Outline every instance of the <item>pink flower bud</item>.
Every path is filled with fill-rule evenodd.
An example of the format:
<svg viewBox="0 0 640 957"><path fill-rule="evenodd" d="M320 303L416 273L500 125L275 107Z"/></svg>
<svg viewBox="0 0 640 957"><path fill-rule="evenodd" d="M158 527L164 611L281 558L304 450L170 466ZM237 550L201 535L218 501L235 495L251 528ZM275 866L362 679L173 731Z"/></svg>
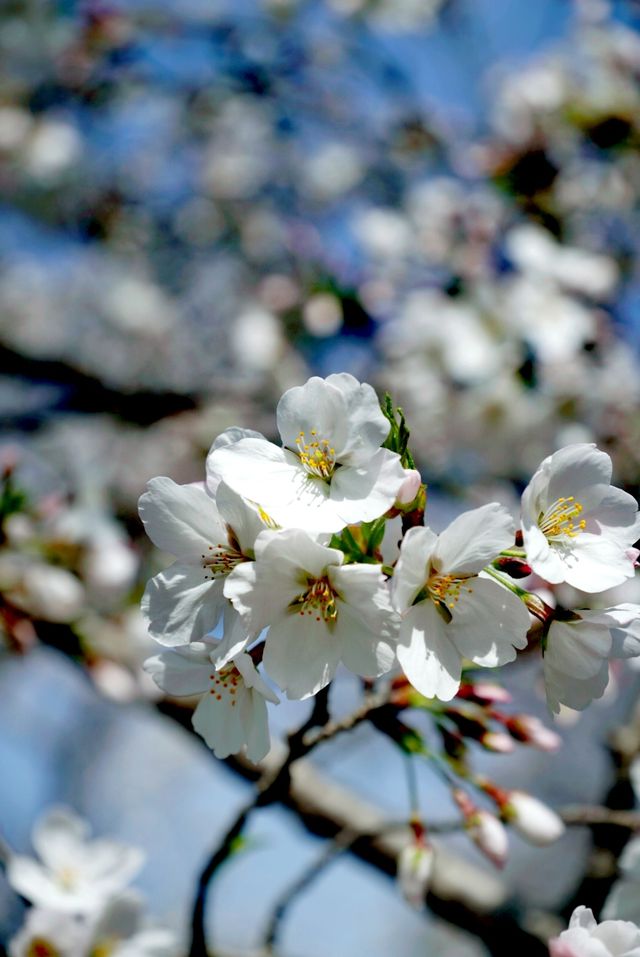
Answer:
<svg viewBox="0 0 640 957"><path fill-rule="evenodd" d="M503 814L521 836L534 845L543 846L552 843L562 836L565 830L565 826L560 817L546 805L526 792L520 791L511 791L503 808Z"/></svg>
<svg viewBox="0 0 640 957"><path fill-rule="evenodd" d="M396 502L400 505L407 505L414 501L419 491L422 481L420 473L414 469L406 469L404 480L397 494Z"/></svg>
<svg viewBox="0 0 640 957"><path fill-rule="evenodd" d="M508 730L515 739L544 751L553 752L559 749L562 743L562 738L554 731L543 724L537 717L530 715L517 715L507 719L505 723Z"/></svg>
<svg viewBox="0 0 640 957"><path fill-rule="evenodd" d="M480 809L468 819L468 833L481 851L498 867L503 867L506 862L508 854L508 837L506 829L502 823L496 816L485 810Z"/></svg>
<svg viewBox="0 0 640 957"><path fill-rule="evenodd" d="M511 753L515 748L513 740L509 735L499 732L487 732L479 739L482 746L488 750L498 753Z"/></svg>
<svg viewBox="0 0 640 957"><path fill-rule="evenodd" d="M457 696L462 698L475 700L483 703L492 704L501 704L511 702L512 696L506 689L499 685L491 682L480 681L468 684L462 684Z"/></svg>

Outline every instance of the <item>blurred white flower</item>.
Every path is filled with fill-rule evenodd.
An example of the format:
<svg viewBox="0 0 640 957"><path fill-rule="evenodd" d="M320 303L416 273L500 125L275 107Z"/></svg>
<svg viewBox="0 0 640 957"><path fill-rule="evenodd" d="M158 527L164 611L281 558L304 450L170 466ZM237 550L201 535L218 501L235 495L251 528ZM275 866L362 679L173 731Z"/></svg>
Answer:
<svg viewBox="0 0 640 957"><path fill-rule="evenodd" d="M573 912L568 928L550 942L550 957L640 957L640 929L635 924L625 921L605 921L599 924L595 919L591 910L581 905Z"/></svg>
<svg viewBox="0 0 640 957"><path fill-rule="evenodd" d="M70 914L89 914L97 912L111 897L122 890L140 870L145 858L140 850L106 839L89 840L89 825L66 807L52 808L36 823L32 836L33 845L40 860L21 855L11 855L7 867L7 879L15 891L38 907Z"/></svg>

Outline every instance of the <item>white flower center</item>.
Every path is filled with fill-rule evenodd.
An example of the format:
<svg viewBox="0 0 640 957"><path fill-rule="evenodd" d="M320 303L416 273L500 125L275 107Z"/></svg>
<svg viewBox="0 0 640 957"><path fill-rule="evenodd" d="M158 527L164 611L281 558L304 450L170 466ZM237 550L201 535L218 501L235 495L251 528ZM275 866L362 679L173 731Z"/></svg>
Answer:
<svg viewBox="0 0 640 957"><path fill-rule="evenodd" d="M230 701L231 706L235 708L236 702L236 696L243 679L238 669L232 663L219 671L210 673L210 678L212 685L209 693L215 696L216 700L222 701L223 697Z"/></svg>
<svg viewBox="0 0 640 957"><path fill-rule="evenodd" d="M68 867L62 867L56 874L57 882L65 891L69 891L73 890L77 883L78 877L77 872L74 868L66 866Z"/></svg>
<svg viewBox="0 0 640 957"><path fill-rule="evenodd" d="M304 430L299 433L296 443L301 463L309 474L326 480L330 479L336 467L335 450L327 438L318 439L316 430L312 428L308 442Z"/></svg>
<svg viewBox="0 0 640 957"><path fill-rule="evenodd" d="M583 505L572 496L558 498L545 512L540 514L538 520L538 525L547 539L554 539L575 538L586 526L586 520L573 521L583 512Z"/></svg>
<svg viewBox="0 0 640 957"><path fill-rule="evenodd" d="M289 608L301 615L313 616L316 621L323 621L327 624L333 624L337 619L336 593L327 579L327 577L309 580L309 588L298 596L290 603Z"/></svg>
<svg viewBox="0 0 640 957"><path fill-rule="evenodd" d="M205 580L211 580L228 575L234 567L246 559L232 530L228 528L228 542L208 546L208 553L201 556L201 563L205 571Z"/></svg>

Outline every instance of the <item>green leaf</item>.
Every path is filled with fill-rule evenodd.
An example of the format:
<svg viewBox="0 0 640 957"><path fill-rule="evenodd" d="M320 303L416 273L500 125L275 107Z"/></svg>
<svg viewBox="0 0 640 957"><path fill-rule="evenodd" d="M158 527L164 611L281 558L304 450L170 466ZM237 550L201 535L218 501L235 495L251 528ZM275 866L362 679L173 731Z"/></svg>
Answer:
<svg viewBox="0 0 640 957"><path fill-rule="evenodd" d="M408 446L410 432L406 424L404 413L401 407L394 407L389 393L385 393L384 398L381 404L381 409L390 424L390 431L382 447L386 448L399 454L403 466L410 469L415 468L415 463Z"/></svg>

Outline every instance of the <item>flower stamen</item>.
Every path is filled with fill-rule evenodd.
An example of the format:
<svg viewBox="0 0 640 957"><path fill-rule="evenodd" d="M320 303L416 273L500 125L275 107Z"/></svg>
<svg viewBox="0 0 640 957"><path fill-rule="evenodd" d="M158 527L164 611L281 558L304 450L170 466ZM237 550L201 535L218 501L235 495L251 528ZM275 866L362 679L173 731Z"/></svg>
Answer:
<svg viewBox="0 0 640 957"><path fill-rule="evenodd" d="M584 519L574 522L583 511L583 505L572 496L558 498L545 512L540 514L538 518L538 526L547 539L562 538L574 538L587 527Z"/></svg>
<svg viewBox="0 0 640 957"><path fill-rule="evenodd" d="M220 543L208 546L208 554L202 554L201 559L202 566L205 570L205 580L212 580L226 576L240 563L246 560L234 535L229 528L229 537L227 543Z"/></svg>
<svg viewBox="0 0 640 957"><path fill-rule="evenodd" d="M327 624L332 625L337 619L336 593L326 578L310 580L308 590L299 595L290 603L289 608L301 615L314 616L317 622L322 620Z"/></svg>
<svg viewBox="0 0 640 957"><path fill-rule="evenodd" d="M336 467L335 456L336 452L327 439L316 439L316 430L312 428L309 441L306 441L305 432L301 431L298 435L296 442L301 463L309 474L324 480L330 479Z"/></svg>
<svg viewBox="0 0 640 957"><path fill-rule="evenodd" d="M465 577L456 577L452 575L442 575L436 572L432 572L426 584L426 588L431 598L437 606L447 610L449 612L453 610L459 599L463 590L473 593L473 589L469 584L469 579Z"/></svg>

